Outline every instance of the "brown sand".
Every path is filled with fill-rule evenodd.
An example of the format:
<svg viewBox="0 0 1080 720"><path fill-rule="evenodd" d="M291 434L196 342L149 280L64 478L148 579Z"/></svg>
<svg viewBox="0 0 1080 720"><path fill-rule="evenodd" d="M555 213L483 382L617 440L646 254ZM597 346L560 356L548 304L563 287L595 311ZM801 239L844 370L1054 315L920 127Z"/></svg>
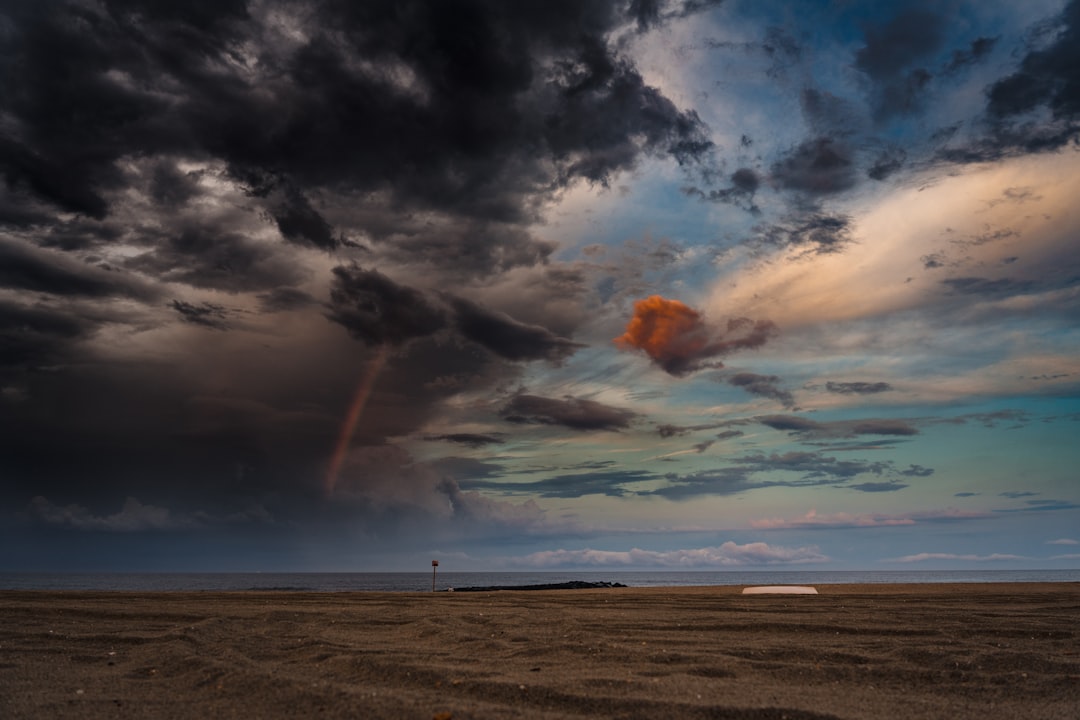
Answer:
<svg viewBox="0 0 1080 720"><path fill-rule="evenodd" d="M0 718L222 718L277 717L465 719L470 718L831 718L962 719L1080 718L1080 584L818 586L819 596L743 596L740 587L620 589L526 592L437 593L178 593L0 592Z"/></svg>

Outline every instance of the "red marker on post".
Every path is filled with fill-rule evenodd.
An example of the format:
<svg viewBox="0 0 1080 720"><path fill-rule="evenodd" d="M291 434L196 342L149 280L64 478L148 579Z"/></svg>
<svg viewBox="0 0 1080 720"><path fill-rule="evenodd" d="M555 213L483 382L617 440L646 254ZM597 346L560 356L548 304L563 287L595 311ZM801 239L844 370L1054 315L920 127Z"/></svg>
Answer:
<svg viewBox="0 0 1080 720"><path fill-rule="evenodd" d="M439 564L439 560L432 560L433 575L432 578L432 592L435 592L436 570Z"/></svg>

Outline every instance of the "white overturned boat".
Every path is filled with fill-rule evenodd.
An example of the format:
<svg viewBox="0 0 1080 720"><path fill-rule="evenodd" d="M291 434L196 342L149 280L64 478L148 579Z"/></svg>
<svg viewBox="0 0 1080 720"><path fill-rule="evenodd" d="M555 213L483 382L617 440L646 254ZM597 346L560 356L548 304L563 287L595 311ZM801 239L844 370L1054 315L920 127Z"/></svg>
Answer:
<svg viewBox="0 0 1080 720"><path fill-rule="evenodd" d="M753 586L742 589L742 594L818 594L817 588L810 586Z"/></svg>

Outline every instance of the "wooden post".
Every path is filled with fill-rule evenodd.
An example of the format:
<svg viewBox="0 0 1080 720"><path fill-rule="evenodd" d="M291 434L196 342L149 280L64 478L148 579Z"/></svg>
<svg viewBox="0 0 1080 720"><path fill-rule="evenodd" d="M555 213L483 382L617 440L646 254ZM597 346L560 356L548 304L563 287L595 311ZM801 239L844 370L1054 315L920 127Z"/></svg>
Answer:
<svg viewBox="0 0 1080 720"><path fill-rule="evenodd" d="M439 564L438 560L432 560L433 575L432 578L432 592L435 592L436 576L436 570Z"/></svg>

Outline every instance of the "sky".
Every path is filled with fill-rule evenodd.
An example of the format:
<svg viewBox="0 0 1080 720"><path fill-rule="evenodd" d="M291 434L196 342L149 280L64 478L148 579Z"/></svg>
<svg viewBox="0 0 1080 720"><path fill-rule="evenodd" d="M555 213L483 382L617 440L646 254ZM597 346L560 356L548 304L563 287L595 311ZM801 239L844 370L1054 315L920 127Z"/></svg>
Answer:
<svg viewBox="0 0 1080 720"><path fill-rule="evenodd" d="M0 571L365 571L482 570L875 570L1080 568L1080 0L894 2L759 0L366 0L5 0L0 14Z"/></svg>

